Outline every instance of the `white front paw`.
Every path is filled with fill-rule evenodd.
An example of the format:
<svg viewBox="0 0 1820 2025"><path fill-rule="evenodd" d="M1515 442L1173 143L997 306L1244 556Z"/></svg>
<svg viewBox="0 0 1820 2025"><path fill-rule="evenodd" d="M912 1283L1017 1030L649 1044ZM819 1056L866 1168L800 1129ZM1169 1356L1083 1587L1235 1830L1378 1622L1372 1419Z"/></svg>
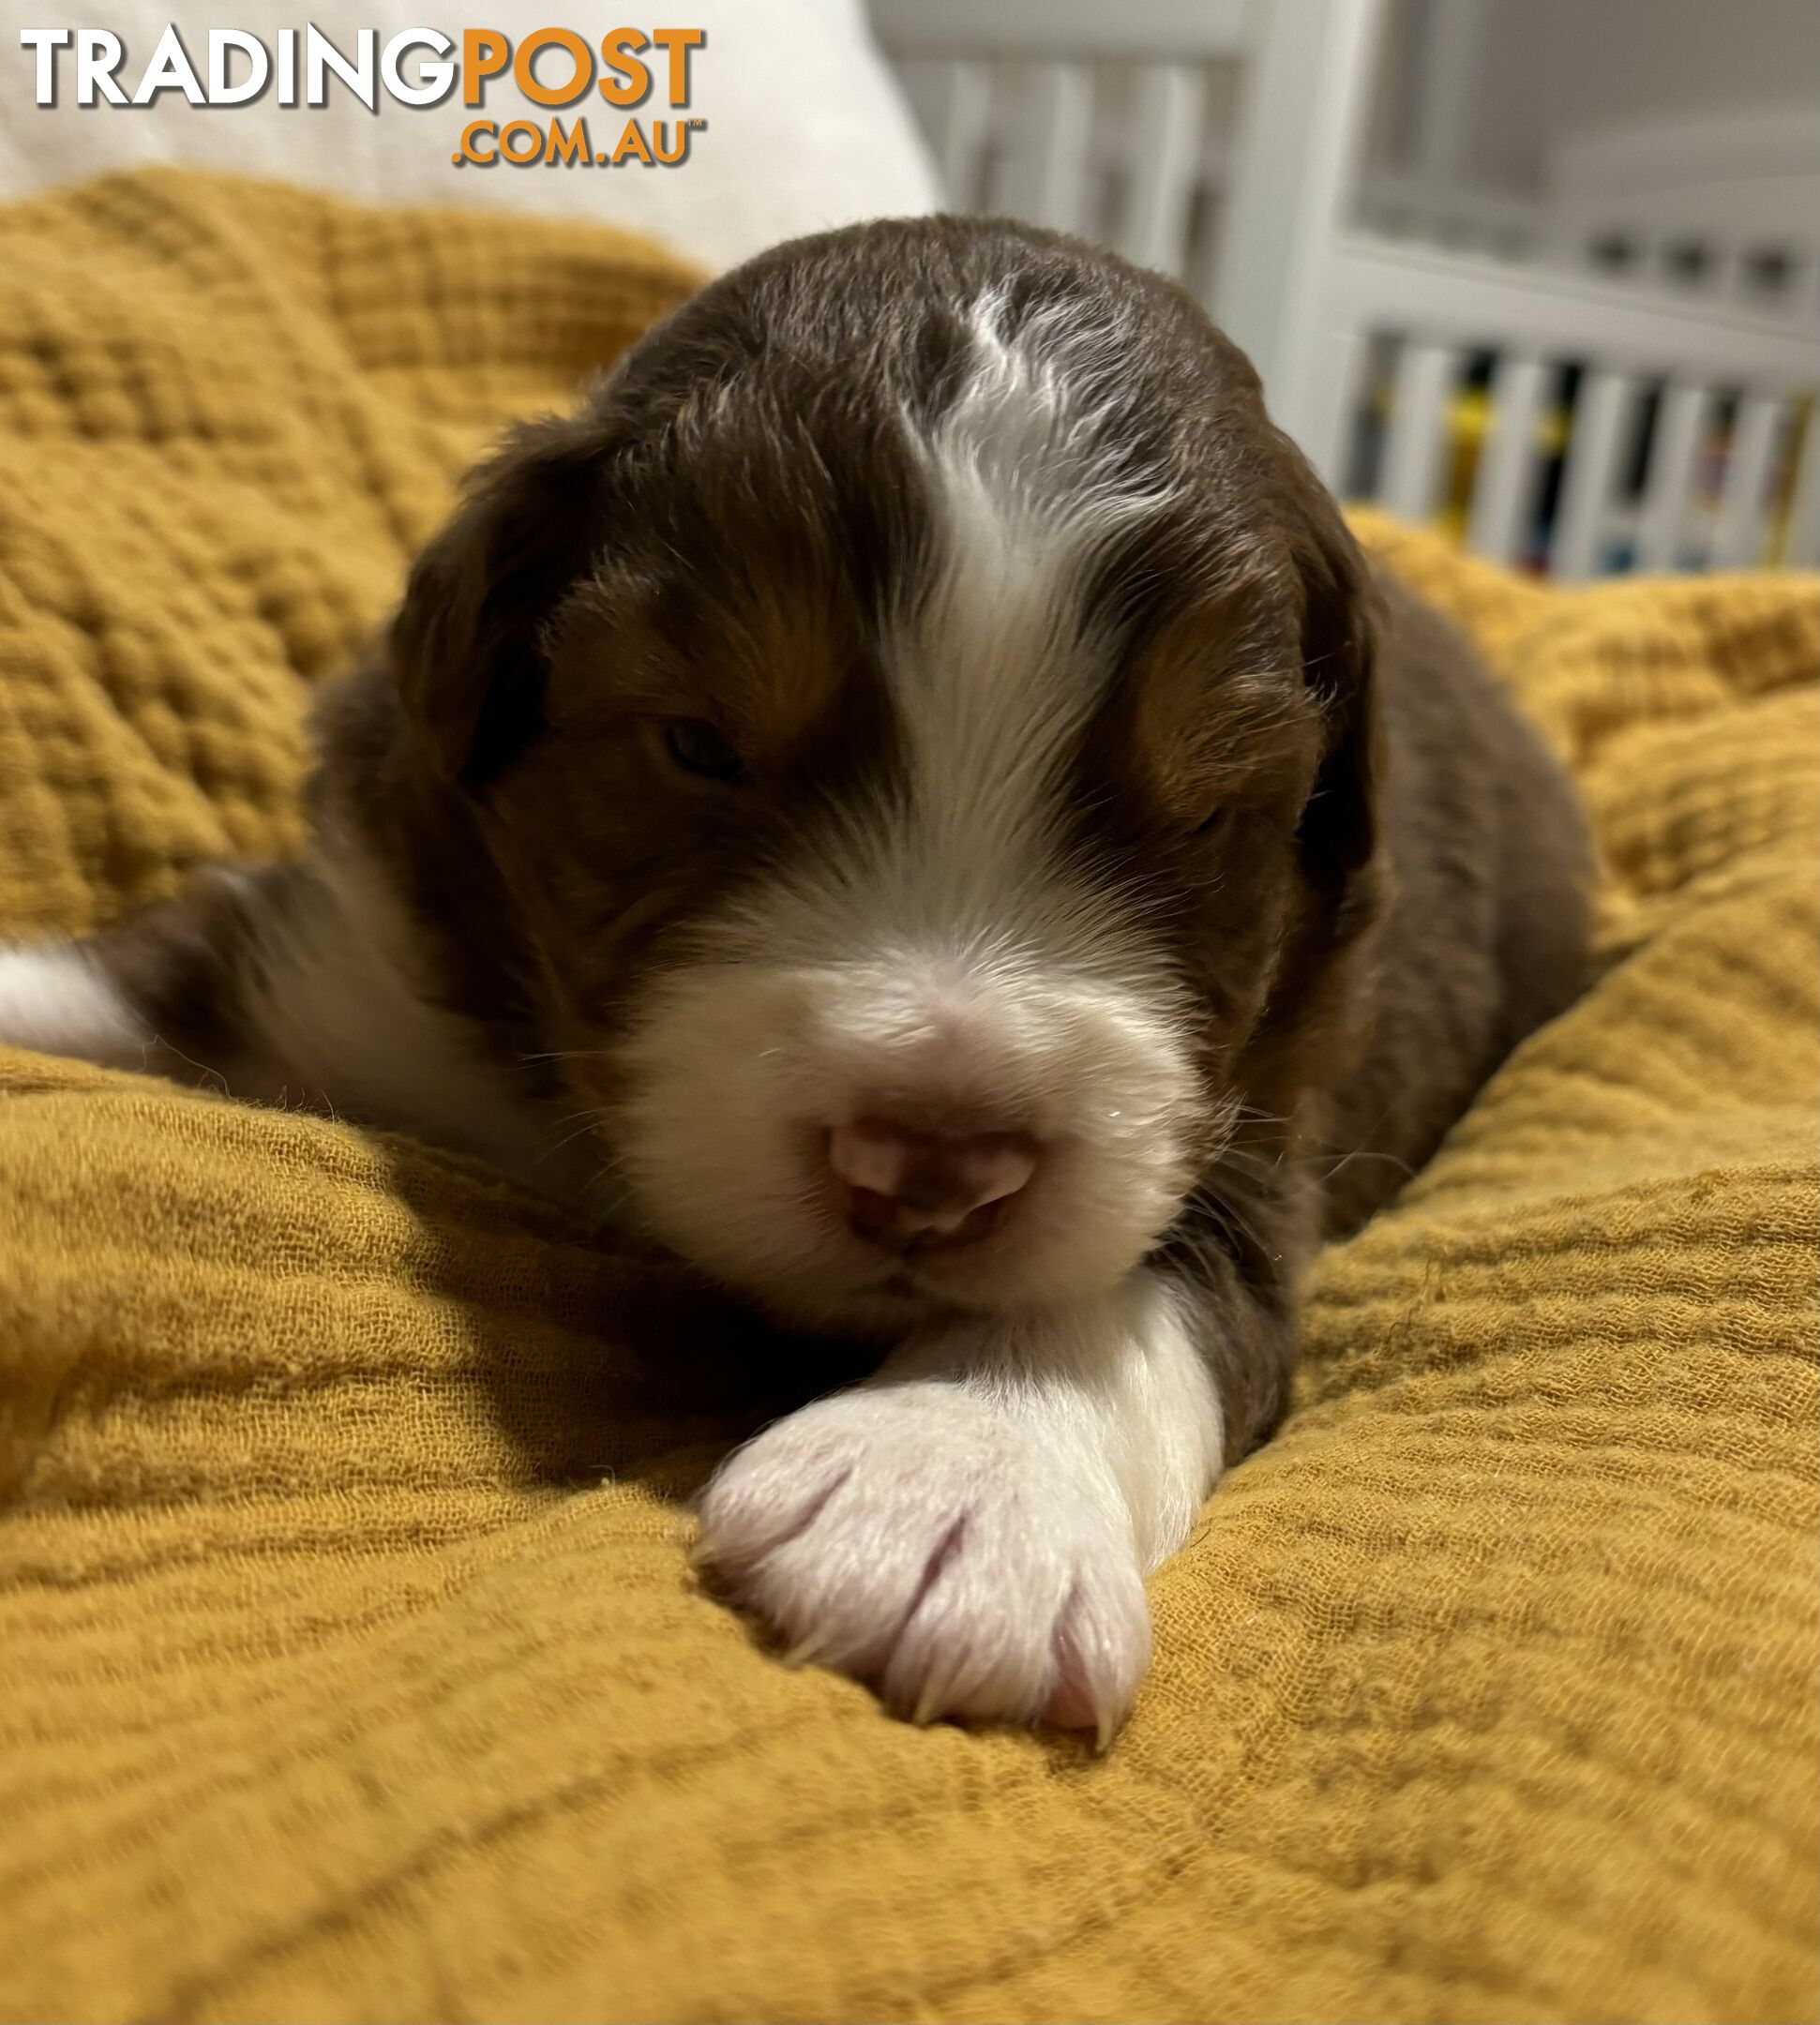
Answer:
<svg viewBox="0 0 1820 2025"><path fill-rule="evenodd" d="M728 1459L703 1497L700 1552L727 1591L775 1627L798 1659L812 1659L873 1683L892 1708L921 1722L944 1716L1090 1728L1106 1742L1128 1709L1151 1652L1150 1624L1130 1517L1116 1488L1087 1447L1006 1411L959 1382L913 1380L839 1394L790 1416Z"/></svg>

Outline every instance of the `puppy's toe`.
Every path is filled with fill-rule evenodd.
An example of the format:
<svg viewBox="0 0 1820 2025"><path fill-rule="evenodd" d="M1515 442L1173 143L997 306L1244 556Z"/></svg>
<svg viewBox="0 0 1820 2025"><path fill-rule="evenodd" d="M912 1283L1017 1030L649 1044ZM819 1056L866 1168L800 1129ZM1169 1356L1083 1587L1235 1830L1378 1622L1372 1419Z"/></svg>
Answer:
<svg viewBox="0 0 1820 2025"><path fill-rule="evenodd" d="M1130 1709L1151 1654L1151 1628L1141 1582L1125 1579L1136 1570L1122 1566L1078 1578L1056 1624L1053 1640L1053 1682L1043 1716L1057 1728L1090 1730L1103 1750Z"/></svg>

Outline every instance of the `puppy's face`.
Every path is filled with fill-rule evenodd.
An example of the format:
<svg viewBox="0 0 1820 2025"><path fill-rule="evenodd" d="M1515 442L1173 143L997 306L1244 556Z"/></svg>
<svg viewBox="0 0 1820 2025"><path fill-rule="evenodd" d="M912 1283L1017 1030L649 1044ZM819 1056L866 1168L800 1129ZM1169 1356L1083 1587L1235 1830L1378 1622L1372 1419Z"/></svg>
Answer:
<svg viewBox="0 0 1820 2025"><path fill-rule="evenodd" d="M1327 500L1262 416L1250 370L1176 291L1060 240L955 222L871 228L784 248L718 282L635 351L585 414L520 438L420 565L394 637L399 680L429 760L472 798L533 950L541 1018L627 1210L681 1254L788 1318L815 1327L891 1333L932 1312L1033 1309L1113 1285L1164 1235L1256 1091L1256 1064L1290 1030L1371 858L1365 635L1354 553Z"/></svg>

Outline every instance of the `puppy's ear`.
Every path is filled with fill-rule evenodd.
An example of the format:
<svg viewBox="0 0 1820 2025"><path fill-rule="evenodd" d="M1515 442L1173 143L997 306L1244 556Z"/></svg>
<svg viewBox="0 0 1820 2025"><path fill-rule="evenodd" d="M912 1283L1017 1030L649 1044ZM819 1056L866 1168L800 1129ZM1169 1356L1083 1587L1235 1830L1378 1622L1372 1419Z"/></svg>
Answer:
<svg viewBox="0 0 1820 2025"><path fill-rule="evenodd" d="M1299 516L1304 598L1301 640L1304 678L1322 702L1326 742L1313 793L1303 813L1300 835L1310 878L1328 891L1336 909L1335 931L1341 938L1368 924L1377 908L1380 888L1376 798L1380 741L1379 711L1376 675L1378 627L1375 594L1366 562L1331 500L1308 474L1315 494Z"/></svg>
<svg viewBox="0 0 1820 2025"><path fill-rule="evenodd" d="M389 656L404 710L438 775L452 785L478 791L508 767L541 728L546 673L540 631L564 592L581 577L600 538L600 499L609 430L598 414L588 413L526 425L469 478L461 505L416 560L389 637Z"/></svg>

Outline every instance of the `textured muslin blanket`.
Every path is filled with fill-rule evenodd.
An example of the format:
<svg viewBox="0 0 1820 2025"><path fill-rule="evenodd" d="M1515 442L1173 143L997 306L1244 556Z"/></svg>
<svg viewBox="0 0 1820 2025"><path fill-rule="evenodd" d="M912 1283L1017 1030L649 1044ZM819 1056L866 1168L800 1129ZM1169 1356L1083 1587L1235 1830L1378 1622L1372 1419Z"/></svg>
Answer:
<svg viewBox="0 0 1820 2025"><path fill-rule="evenodd" d="M1065 1738L902 1727L843 1679L782 1667L690 1577L686 1497L729 1442L814 1381L790 1354L468 1163L332 1121L0 1052L0 2016L26 2018L1796 2019L1816 2007L1815 584L1767 578L1539 590L1373 518L1366 540L1467 625L1584 780L1606 860L1598 982L1576 1010L1522 1047L1401 1201L1317 1270L1297 1406L1280 1439L1232 1474L1188 1548L1153 1580L1157 1659L1128 1730L1104 1759ZM84 929L173 886L197 860L293 847L305 698L381 617L464 461L507 413L556 403L689 286L662 254L603 231L358 212L280 189L150 173L0 214L0 933Z"/></svg>

